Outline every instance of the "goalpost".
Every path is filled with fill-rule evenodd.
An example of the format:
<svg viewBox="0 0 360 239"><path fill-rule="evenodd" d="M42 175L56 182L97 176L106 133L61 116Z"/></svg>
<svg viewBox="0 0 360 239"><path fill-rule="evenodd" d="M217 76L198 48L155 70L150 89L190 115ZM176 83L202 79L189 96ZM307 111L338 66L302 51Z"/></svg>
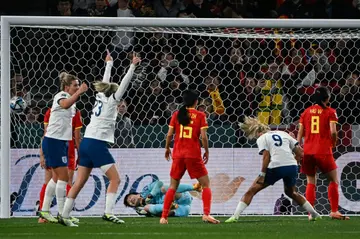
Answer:
<svg viewBox="0 0 360 239"><path fill-rule="evenodd" d="M104 70L103 62L105 50L109 48L114 58L113 80L119 82L128 64L129 53L136 52L143 60L136 72L126 98L125 114L119 117L118 132L111 152L117 161L121 176L117 207L122 214L135 215L135 211L121 206L124 195L131 191L140 191L144 185L158 178L167 183L170 164L163 160L164 137L169 116L179 105L179 97L183 88L197 89L201 95L200 109L207 113L210 124L209 135L211 150L208 168L213 187L213 214L232 214L238 200L258 173L261 163L253 141L244 140L236 125L242 115L254 114L273 127L296 132L296 122L300 113L311 101L310 96L315 84L325 84L332 88L342 127L340 144L335 153L339 169L341 210L350 214L360 213L356 183L356 175L359 171L360 155L354 151L360 146L359 139L360 129L357 93L354 87L360 87L356 82L360 68L357 64L359 58L360 20L260 19L120 18L1 16L1 139L0 184L1 190L0 217L21 216L35 216L35 206L43 180L44 171L39 168L38 148L42 132L41 116L51 104L52 97L59 89L58 75L62 70L74 73L89 84L100 78ZM251 214L287 214L302 215L303 211L280 194L283 186L279 183L258 197L247 212ZM76 204L75 215L99 215L102 209L107 181L96 169ZM318 181L318 199L316 209L325 214L329 210L325 178L321 175ZM81 112L85 127L89 120L94 92L90 89L77 105ZM10 113L10 98L15 95L21 96L28 100L28 109L23 114ZM199 195L194 194L192 214L201 214ZM304 176L300 176L297 186L303 194L306 183ZM188 177L183 182L192 183Z"/></svg>

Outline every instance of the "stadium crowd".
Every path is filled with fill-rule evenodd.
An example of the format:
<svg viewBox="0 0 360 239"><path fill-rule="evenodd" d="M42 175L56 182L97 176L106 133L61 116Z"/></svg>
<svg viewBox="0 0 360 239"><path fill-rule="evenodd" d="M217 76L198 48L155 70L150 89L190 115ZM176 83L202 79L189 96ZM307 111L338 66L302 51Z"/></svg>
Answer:
<svg viewBox="0 0 360 239"><path fill-rule="evenodd" d="M265 37L268 32L274 33L277 29L267 29L262 31L264 38L254 37L213 37L202 34L154 33L133 29L122 29L96 30L27 28L18 27L11 30L12 42L12 95L22 96L30 103L25 115L13 116L13 126L22 122L32 125L24 128L14 127L13 128L12 147L35 147L41 141L19 138L18 135L43 135L36 125L42 122L43 115L49 107L54 93L58 91L58 74L64 70L73 73L89 84L101 78L104 71L103 59L108 48L114 59L113 81L118 83L126 71L133 54L138 54L142 59L141 65L137 68L129 90L119 110L115 147L139 147L134 137L139 139L145 133L135 129L136 127L165 126L173 112L180 107L182 90L189 88L198 90L202 98L198 108L207 114L211 125L216 128L227 127L238 133L237 123L245 116L259 116L265 123L279 127L283 125L290 125L298 120L300 112L311 104L311 96L317 86L322 85L329 87L333 94L332 106L338 110L339 124L360 125L359 109L360 89L360 53L360 41L355 39L269 39ZM129 0L86 0L28 1L16 6L17 0L9 2L8 8L4 8L2 14L111 17L173 17L214 18L218 17L247 18L360 18L360 1L356 0L242 0L227 0L221 1L207 0ZM77 105L81 112L85 125L89 123L94 92L92 88ZM233 147L244 146L247 141L238 134ZM219 141L229 141L230 136L225 135L225 139L215 139ZM234 29L222 29L223 34ZM164 139L159 133L157 140Z"/></svg>

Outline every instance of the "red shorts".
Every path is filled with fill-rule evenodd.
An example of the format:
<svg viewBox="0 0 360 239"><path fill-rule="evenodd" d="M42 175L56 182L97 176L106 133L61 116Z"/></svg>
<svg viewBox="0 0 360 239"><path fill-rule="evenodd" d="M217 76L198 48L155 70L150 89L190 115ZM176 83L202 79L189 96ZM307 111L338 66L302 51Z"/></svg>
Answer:
<svg viewBox="0 0 360 239"><path fill-rule="evenodd" d="M208 175L208 172L202 159L187 158L187 159L180 158L174 159L173 157L173 160L170 174L171 178L178 180L180 180L184 174L187 169L189 175L191 179L199 178Z"/></svg>
<svg viewBox="0 0 360 239"><path fill-rule="evenodd" d="M316 174L316 170L318 169L323 173L327 173L337 168L337 166L333 157L333 155L329 154L325 155L304 155L301 166L301 172L307 175L314 175Z"/></svg>

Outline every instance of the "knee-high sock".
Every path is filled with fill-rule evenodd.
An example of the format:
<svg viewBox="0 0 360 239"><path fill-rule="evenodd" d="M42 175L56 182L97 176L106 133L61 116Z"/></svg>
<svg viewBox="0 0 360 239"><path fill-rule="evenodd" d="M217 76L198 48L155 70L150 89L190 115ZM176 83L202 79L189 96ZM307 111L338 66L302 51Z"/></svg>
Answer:
<svg viewBox="0 0 360 239"><path fill-rule="evenodd" d="M48 184L43 184L40 192L39 208L39 210L42 210L42 206L44 201L45 193L47 185Z"/></svg>
<svg viewBox="0 0 360 239"><path fill-rule="evenodd" d="M42 206L42 211L49 211L50 209L51 204L53 197L55 193L56 187L57 184L51 179L48 183L46 187L44 199Z"/></svg>
<svg viewBox="0 0 360 239"><path fill-rule="evenodd" d="M58 209L59 214L61 214L63 211L65 201L66 197L66 187L67 183L66 181L58 180L56 186L56 197Z"/></svg>
<svg viewBox="0 0 360 239"><path fill-rule="evenodd" d="M212 197L212 193L210 188L204 188L202 194L203 207L203 211L204 215L209 215L211 210L211 203Z"/></svg>
<svg viewBox="0 0 360 239"><path fill-rule="evenodd" d="M316 188L315 184L308 183L306 188L306 192L305 195L308 202L309 202L313 207L316 199Z"/></svg>
<svg viewBox="0 0 360 239"><path fill-rule="evenodd" d="M334 182L331 182L328 187L328 198L330 202L331 210L333 212L337 212L338 210L339 199L338 184Z"/></svg>
<svg viewBox="0 0 360 239"><path fill-rule="evenodd" d="M164 205L162 213L162 217L165 218L167 218L169 213L172 202L173 202L176 191L173 189L171 188L167 190L164 201Z"/></svg>

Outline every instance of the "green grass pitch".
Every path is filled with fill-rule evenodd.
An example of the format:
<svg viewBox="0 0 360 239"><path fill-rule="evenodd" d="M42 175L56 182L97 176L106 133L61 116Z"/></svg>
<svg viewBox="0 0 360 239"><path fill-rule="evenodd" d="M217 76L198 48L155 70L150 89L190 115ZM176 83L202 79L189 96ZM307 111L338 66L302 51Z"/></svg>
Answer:
<svg viewBox="0 0 360 239"><path fill-rule="evenodd" d="M360 217L352 217L350 221L336 221L326 217L319 221L313 222L309 222L306 217L251 217L246 216L241 218L241 222L230 224L222 223L226 218L220 218L221 224L216 225L206 224L202 222L200 217L180 218L169 218L169 225L159 225L159 218L124 218L127 224L117 225L104 221L100 218L80 218L81 221L78 228L70 228L57 224L38 224L36 218L24 218L0 219L0 239L15 238L53 239L58 238L67 239L74 238L79 239L104 238L131 239L135 238L154 239L215 239L238 238L254 239L279 238L293 239L296 238L308 239L312 238L323 239L338 238L336 239L351 238L355 239L360 237Z"/></svg>

